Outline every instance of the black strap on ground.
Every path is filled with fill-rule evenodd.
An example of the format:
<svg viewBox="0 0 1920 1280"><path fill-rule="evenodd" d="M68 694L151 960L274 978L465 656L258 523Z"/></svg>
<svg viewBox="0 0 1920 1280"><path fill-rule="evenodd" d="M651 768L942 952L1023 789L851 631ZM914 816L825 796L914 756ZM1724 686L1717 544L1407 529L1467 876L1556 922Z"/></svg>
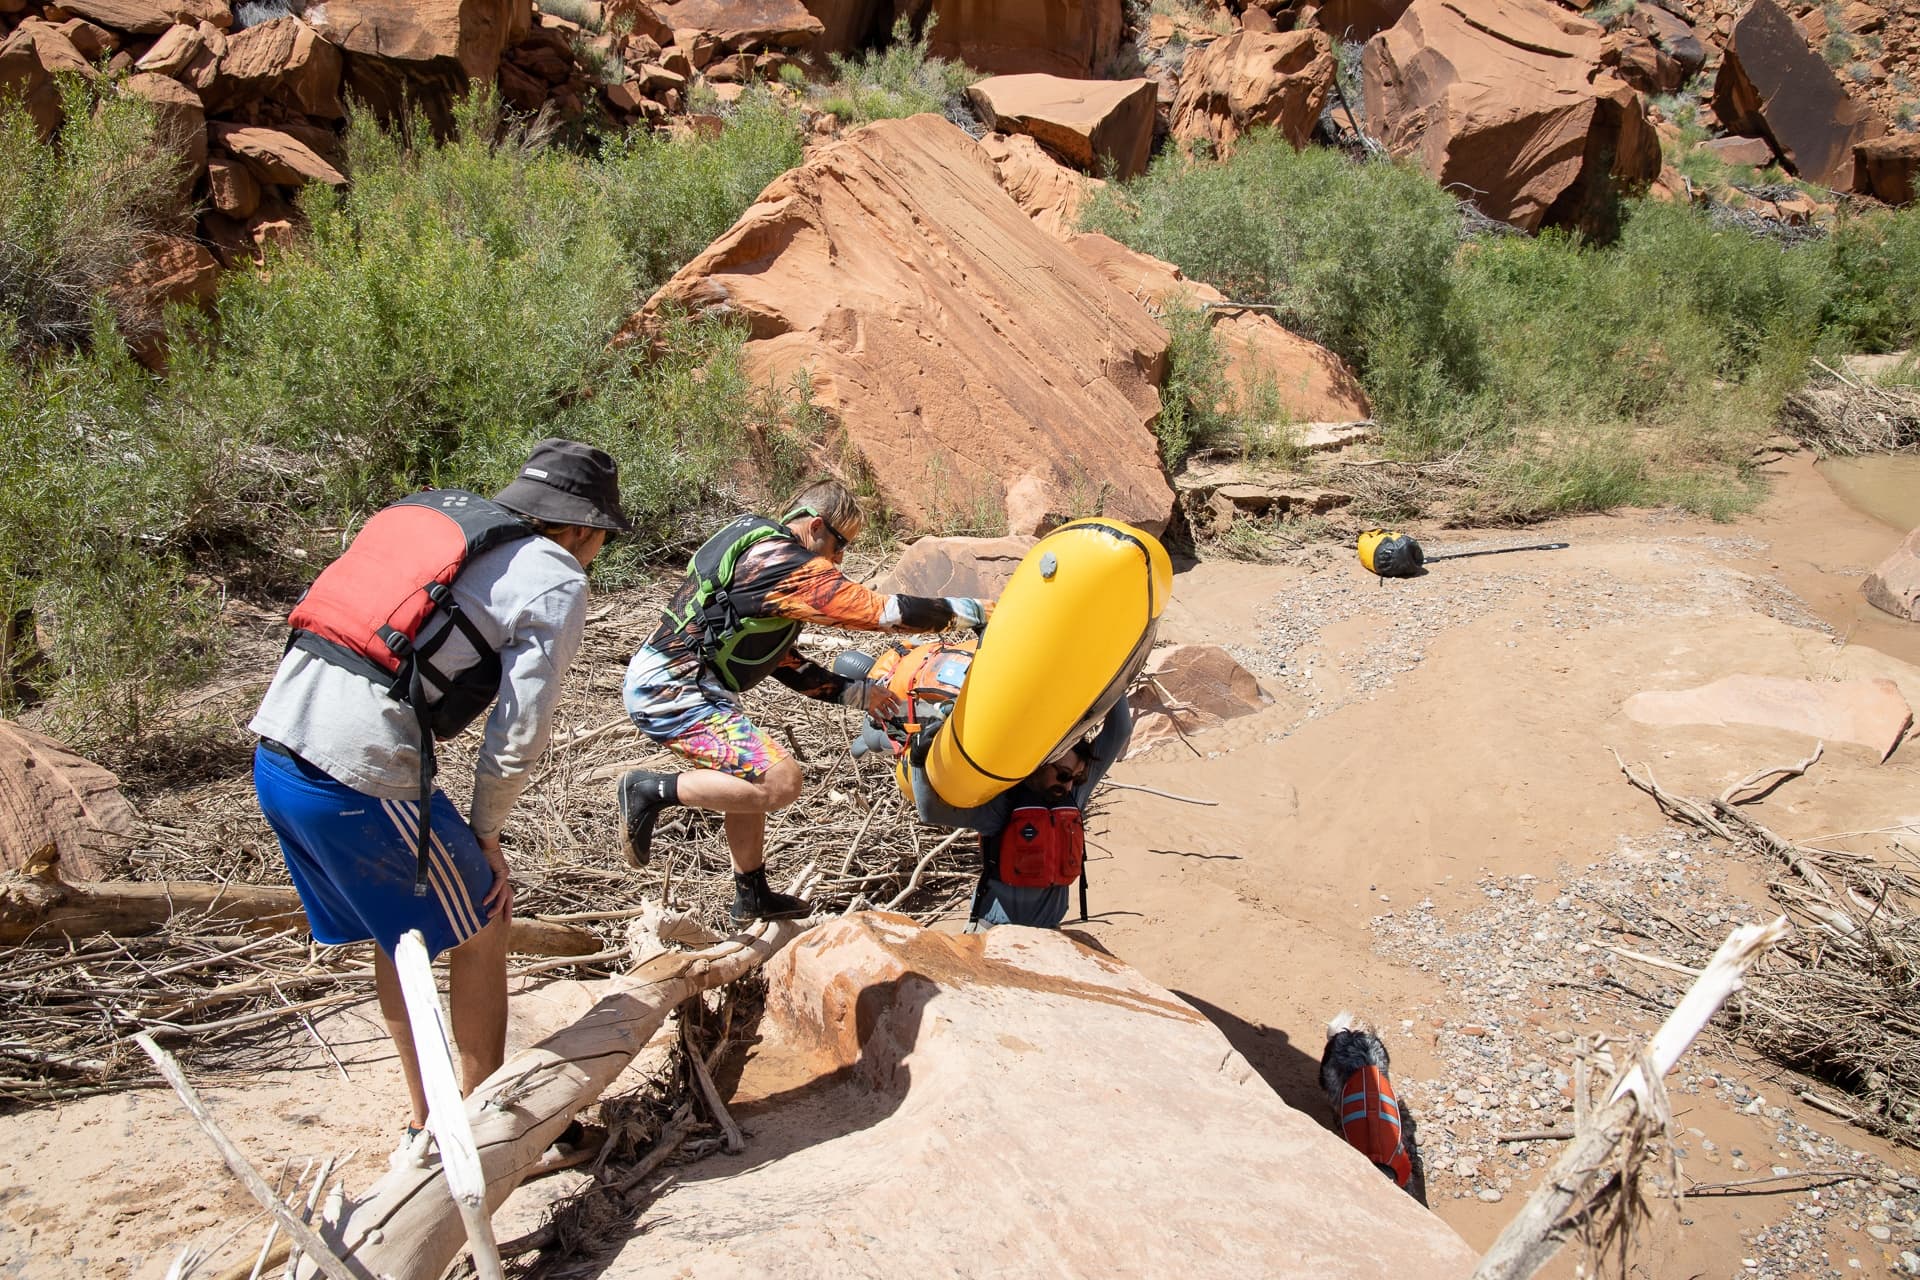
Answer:
<svg viewBox="0 0 1920 1280"><path fill-rule="evenodd" d="M1524 551L1541 551L1565 549L1571 545L1565 542L1543 543L1501 547L1470 551L1430 553L1425 556L1426 564L1439 561Z"/></svg>

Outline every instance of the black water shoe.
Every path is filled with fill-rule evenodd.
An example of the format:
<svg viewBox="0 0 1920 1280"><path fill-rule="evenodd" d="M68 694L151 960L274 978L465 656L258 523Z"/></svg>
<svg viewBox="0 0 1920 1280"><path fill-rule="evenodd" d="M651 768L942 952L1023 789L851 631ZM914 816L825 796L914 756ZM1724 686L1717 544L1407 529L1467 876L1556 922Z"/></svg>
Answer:
<svg viewBox="0 0 1920 1280"><path fill-rule="evenodd" d="M803 918L813 913L814 908L807 900L770 889L764 866L751 872L734 874L736 890L731 912L732 919L738 922Z"/></svg>
<svg viewBox="0 0 1920 1280"><path fill-rule="evenodd" d="M650 860L651 841L660 810L672 802L665 793L663 778L677 780L676 775L662 775L643 770L631 770L622 775L617 786L618 804L622 825L622 849L627 861L636 869L645 868Z"/></svg>

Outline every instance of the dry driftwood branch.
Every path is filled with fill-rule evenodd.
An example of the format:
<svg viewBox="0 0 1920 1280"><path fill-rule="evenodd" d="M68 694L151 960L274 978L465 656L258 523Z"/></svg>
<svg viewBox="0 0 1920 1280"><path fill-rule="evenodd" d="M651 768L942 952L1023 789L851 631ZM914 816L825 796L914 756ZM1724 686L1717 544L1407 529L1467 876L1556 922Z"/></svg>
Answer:
<svg viewBox="0 0 1920 1280"><path fill-rule="evenodd" d="M295 889L273 886L195 882L106 881L79 885L22 876L9 876L0 881L0 944L16 944L32 940L85 939L102 933L119 937L143 935L164 929L178 916L192 915L205 920L220 920L250 931L267 932L306 928L306 920ZM517 953L550 956L584 955L602 950L599 938L589 931L529 918L515 918L510 932L509 949Z"/></svg>
<svg viewBox="0 0 1920 1280"><path fill-rule="evenodd" d="M1783 916L1764 926L1744 926L1730 934L1701 975L1657 1031L1642 1057L1619 1081L1595 1119L1582 1126L1541 1185L1484 1256L1473 1280L1528 1280L1557 1253L1566 1236L1590 1219L1601 1199L1619 1190L1636 1175L1631 1163L1622 1169L1616 1153L1643 1143L1649 1129L1665 1129L1665 1106L1660 1081L1728 997L1741 987L1744 974L1768 948L1785 937L1791 927Z"/></svg>
<svg viewBox="0 0 1920 1280"><path fill-rule="evenodd" d="M697 993L730 983L761 965L805 929L805 921L765 922L706 951L655 955L629 974L598 984L604 995L581 1019L507 1061L467 1099L468 1116L486 1177L489 1209L497 1208L537 1163L540 1154L576 1112L595 1101L676 1006ZM438 1163L396 1168L348 1208L340 1233L341 1244L367 1272L402 1280L432 1280L451 1262L465 1242L465 1233Z"/></svg>
<svg viewBox="0 0 1920 1280"><path fill-rule="evenodd" d="M721 1126L726 1152L736 1155L745 1149L744 1136L727 1109L705 1061L692 1040L686 1022L681 1023L681 1033L689 1066L702 1097L714 1119Z"/></svg>
<svg viewBox="0 0 1920 1280"><path fill-rule="evenodd" d="M218 1151L231 1171L263 1207L268 1210L330 1280L366 1280L365 1274L350 1269L302 1219L294 1215L219 1126L171 1056L143 1033L135 1039L181 1099L196 1122Z"/></svg>

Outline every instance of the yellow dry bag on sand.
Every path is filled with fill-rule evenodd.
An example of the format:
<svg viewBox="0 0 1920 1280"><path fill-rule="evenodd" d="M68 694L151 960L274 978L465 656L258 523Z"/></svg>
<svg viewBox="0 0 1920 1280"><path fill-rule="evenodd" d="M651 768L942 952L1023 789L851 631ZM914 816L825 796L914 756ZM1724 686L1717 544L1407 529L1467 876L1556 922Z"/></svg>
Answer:
<svg viewBox="0 0 1920 1280"><path fill-rule="evenodd" d="M957 700L929 749L925 765L929 784L947 804L964 808L982 804L1023 779L1064 746L1080 739L1102 720L1144 664L1171 590L1172 570L1167 552L1154 536L1116 520L1088 519L1066 523L1028 551L999 599Z"/></svg>

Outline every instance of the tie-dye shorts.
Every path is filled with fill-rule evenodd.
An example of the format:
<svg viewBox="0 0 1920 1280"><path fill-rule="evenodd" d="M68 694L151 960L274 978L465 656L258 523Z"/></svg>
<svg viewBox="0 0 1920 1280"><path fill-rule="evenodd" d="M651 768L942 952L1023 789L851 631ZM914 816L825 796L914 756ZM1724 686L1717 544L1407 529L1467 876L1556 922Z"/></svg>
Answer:
<svg viewBox="0 0 1920 1280"><path fill-rule="evenodd" d="M727 692L711 688L694 675L675 671L665 658L643 647L631 661L623 692L624 704L641 734L697 765L755 782L791 755L751 720Z"/></svg>

